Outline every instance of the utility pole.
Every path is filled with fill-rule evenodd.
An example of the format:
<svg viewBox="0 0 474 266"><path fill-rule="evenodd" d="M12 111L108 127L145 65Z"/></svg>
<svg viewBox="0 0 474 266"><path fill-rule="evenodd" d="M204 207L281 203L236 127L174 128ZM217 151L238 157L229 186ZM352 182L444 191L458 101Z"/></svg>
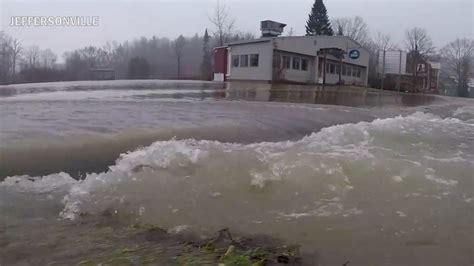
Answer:
<svg viewBox="0 0 474 266"><path fill-rule="evenodd" d="M327 65L326 67L327 59L327 54L325 49L323 49L324 56L323 67L323 84L322 88L324 89L325 88L326 80L326 69Z"/></svg>
<svg viewBox="0 0 474 266"><path fill-rule="evenodd" d="M383 53L382 68L382 77L381 90L384 90L384 86L385 72L385 63L386 51L384 48Z"/></svg>
<svg viewBox="0 0 474 266"><path fill-rule="evenodd" d="M338 81L339 85L340 86L341 86L342 80L342 66L343 52L344 51L340 50L339 59L339 83Z"/></svg>
<svg viewBox="0 0 474 266"><path fill-rule="evenodd" d="M399 69L397 84L397 89L399 93L401 89L401 78L402 62L402 52L400 49L399 54Z"/></svg>

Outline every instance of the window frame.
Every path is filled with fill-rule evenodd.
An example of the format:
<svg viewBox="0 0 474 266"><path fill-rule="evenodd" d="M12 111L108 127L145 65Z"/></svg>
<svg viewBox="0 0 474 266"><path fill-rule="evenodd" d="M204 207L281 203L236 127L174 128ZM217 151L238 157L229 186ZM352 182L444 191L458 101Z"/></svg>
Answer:
<svg viewBox="0 0 474 266"><path fill-rule="evenodd" d="M302 71L308 71L309 67L309 60L305 58L301 58L300 65L301 72ZM305 66L304 68L302 67ZM303 63L304 61L304 65Z"/></svg>
<svg viewBox="0 0 474 266"><path fill-rule="evenodd" d="M249 67L249 55L247 54L243 54L245 55L240 55L240 67ZM245 58L245 60L242 59ZM242 63L245 62L245 64Z"/></svg>
<svg viewBox="0 0 474 266"><path fill-rule="evenodd" d="M292 60L291 69L296 70L300 70L301 68L301 58L297 57L293 57ZM297 64L297 68L295 68L295 64Z"/></svg>
<svg viewBox="0 0 474 266"><path fill-rule="evenodd" d="M331 74L335 74L335 64L331 63L329 65L329 73Z"/></svg>
<svg viewBox="0 0 474 266"><path fill-rule="evenodd" d="M248 65L251 67L259 67L259 54L250 54L249 59L250 63L249 61L250 64ZM253 59L255 59L256 58L256 65L252 64L255 62Z"/></svg>
<svg viewBox="0 0 474 266"><path fill-rule="evenodd" d="M232 55L232 67L235 68L239 67L240 65L240 55ZM236 63L238 64L235 64Z"/></svg>
<svg viewBox="0 0 474 266"><path fill-rule="evenodd" d="M291 69L292 63L291 56L287 56L283 55L282 58L283 69ZM287 60L284 59L289 59Z"/></svg>

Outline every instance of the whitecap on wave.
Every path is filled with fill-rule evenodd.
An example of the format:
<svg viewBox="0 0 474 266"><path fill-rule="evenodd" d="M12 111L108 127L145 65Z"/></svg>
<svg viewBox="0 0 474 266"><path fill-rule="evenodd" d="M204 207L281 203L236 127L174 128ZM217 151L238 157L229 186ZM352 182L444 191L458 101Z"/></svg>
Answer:
<svg viewBox="0 0 474 266"><path fill-rule="evenodd" d="M431 114L417 113L411 115L365 122L332 126L297 141L247 144L223 143L215 141L179 140L160 141L141 149L123 154L107 172L88 174L84 180L75 181L64 173L41 178L11 177L0 183L0 187L43 193L49 189L67 190L63 199L64 207L60 215L64 218L75 219L80 213L99 213L107 209L135 214L142 219L148 219L170 225L183 224L219 226L231 224L242 224L258 221L263 224L279 219L345 217L383 210L400 199L400 195L419 195L440 198L451 195L449 191L459 189L464 197L472 198L472 193L462 186L469 178L474 169L474 143L468 139L474 131L471 125L458 119L442 119ZM453 156L461 159L451 160L435 160L432 158L449 158ZM210 222L209 215L215 217ZM323 199L338 199L329 201Z"/></svg>

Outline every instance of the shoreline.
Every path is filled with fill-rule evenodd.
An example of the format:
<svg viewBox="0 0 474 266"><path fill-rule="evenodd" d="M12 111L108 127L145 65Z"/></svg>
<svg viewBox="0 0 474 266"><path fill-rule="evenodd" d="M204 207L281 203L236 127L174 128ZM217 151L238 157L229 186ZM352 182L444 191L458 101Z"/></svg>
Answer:
<svg viewBox="0 0 474 266"><path fill-rule="evenodd" d="M9 242L0 235L0 246L4 246L0 251L0 263L7 265L39 264L100 265L205 265L277 265L281 264L294 265L314 265L316 257L309 254L304 255L300 254L299 245L289 245L280 240L264 235L244 236L239 234L235 234L226 228L220 230L211 236L198 236L193 231L181 226L167 230L153 224L141 224L125 214L114 214L106 211L99 216L84 215L76 221L62 220L58 221L38 220L34 227L43 227L43 230L35 230L30 237L15 231L22 230L21 226L7 226L2 234L15 235L14 243L25 242L20 248L5 246ZM74 238L62 239L56 232L65 230L70 231L74 234ZM93 241L95 233L101 236L99 242ZM65 252L63 246L75 247ZM48 248L48 253L41 253L44 248ZM34 237L43 241L32 241ZM88 244L92 240L94 244Z"/></svg>

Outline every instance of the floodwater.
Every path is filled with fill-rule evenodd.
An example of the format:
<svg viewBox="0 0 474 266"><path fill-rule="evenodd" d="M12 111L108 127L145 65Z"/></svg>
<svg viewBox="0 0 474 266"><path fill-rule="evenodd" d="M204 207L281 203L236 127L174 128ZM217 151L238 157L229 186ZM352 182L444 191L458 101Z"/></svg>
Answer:
<svg viewBox="0 0 474 266"><path fill-rule="evenodd" d="M0 87L0 181L0 249L0 264L32 265L67 262L71 264L86 260L103 243L117 237L113 232L122 232L126 226L111 231L79 223L83 217L94 219L105 212L143 223L157 224L165 228L185 228L204 237L225 227L242 235L262 234L300 245L302 252L313 255L309 265L378 265L472 265L474 261L474 101L425 95L398 94L354 88L330 88L323 90L311 87L240 83L225 84L187 81L109 81L32 84Z"/></svg>

